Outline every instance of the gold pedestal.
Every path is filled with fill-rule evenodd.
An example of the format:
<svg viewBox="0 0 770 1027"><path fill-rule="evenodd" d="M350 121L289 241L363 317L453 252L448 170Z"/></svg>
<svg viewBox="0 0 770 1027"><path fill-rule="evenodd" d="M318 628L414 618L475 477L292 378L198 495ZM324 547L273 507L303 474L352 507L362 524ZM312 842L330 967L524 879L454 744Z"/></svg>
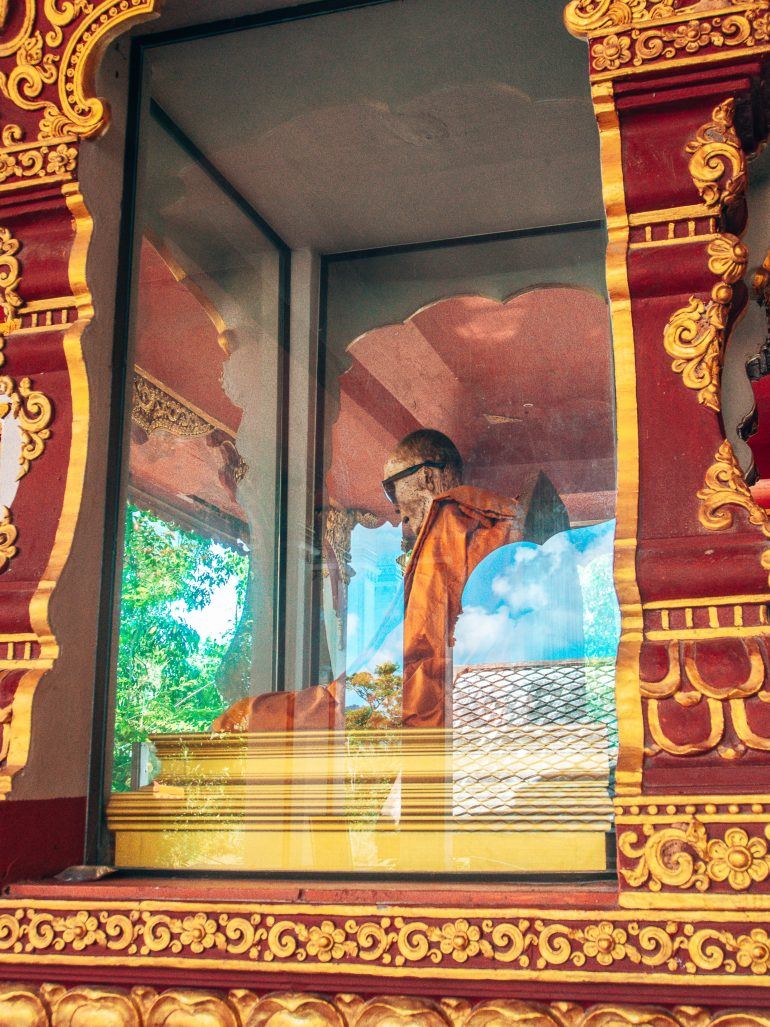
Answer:
<svg viewBox="0 0 770 1027"><path fill-rule="evenodd" d="M153 786L113 796L108 809L108 824L115 833L117 866L230 871L509 873L605 870L605 837L611 826L606 735L601 725L549 725L466 731L301 732L230 735L166 735L153 737L162 770Z"/></svg>

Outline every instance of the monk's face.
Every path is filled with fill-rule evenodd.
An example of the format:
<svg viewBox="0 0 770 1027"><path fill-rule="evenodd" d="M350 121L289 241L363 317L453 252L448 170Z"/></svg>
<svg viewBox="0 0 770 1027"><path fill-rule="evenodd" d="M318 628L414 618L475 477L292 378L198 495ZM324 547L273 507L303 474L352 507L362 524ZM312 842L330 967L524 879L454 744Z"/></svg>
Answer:
<svg viewBox="0 0 770 1027"><path fill-rule="evenodd" d="M394 507L401 519L404 548L411 549L430 508L434 496L446 490L442 473L437 468L421 467L409 476L395 482L395 498Z"/></svg>

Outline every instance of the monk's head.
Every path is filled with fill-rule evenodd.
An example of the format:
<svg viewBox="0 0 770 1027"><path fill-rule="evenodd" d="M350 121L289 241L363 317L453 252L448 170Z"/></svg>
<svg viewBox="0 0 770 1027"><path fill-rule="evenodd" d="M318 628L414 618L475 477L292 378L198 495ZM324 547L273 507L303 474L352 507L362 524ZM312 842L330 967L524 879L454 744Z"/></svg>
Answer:
<svg viewBox="0 0 770 1027"><path fill-rule="evenodd" d="M463 466L461 456L452 441L441 432L430 429L421 429L408 435L400 441L385 464L383 485L388 496L401 518L403 539L406 546L410 549L424 521L434 497L462 484Z"/></svg>

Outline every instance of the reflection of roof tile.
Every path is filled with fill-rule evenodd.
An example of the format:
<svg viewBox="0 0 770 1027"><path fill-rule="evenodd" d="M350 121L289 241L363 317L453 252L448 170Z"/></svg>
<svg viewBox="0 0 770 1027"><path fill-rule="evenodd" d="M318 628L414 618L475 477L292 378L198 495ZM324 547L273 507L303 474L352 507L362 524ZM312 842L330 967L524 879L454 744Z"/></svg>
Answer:
<svg viewBox="0 0 770 1027"><path fill-rule="evenodd" d="M454 740L454 815L459 817L493 815L522 819L546 808L555 815L561 812L574 819L572 792L577 788L584 794L596 791L597 799L608 794L610 771L617 752L617 730L614 697L614 660L570 660L546 662L462 667L455 677L453 696Z"/></svg>

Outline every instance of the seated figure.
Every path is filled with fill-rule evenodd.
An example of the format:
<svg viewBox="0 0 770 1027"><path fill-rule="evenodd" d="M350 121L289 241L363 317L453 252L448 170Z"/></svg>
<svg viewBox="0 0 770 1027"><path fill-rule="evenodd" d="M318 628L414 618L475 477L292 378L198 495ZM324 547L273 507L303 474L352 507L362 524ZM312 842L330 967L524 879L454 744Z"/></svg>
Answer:
<svg viewBox="0 0 770 1027"><path fill-rule="evenodd" d="M547 478L540 474L514 498L505 498L483 489L463 484L463 463L457 448L445 434L424 428L403 438L387 462L383 486L401 517L404 548L409 552L405 575L403 723L406 727L430 728L451 726L452 654L454 628L461 611L462 593L470 574L486 556L504 545L525 540L540 541L566 526L566 512ZM561 507L563 523L554 524L554 509ZM545 513L542 525L535 523Z"/></svg>
<svg viewBox="0 0 770 1027"><path fill-rule="evenodd" d="M463 461L456 447L445 434L431 429L421 429L403 438L386 462L383 486L401 519L403 543L407 556L404 585L403 726L415 728L438 728L451 726L452 655L453 631L461 610L461 595L471 573L484 558L500 547L517 541L541 542L569 526L566 510L548 478L539 473L526 483L515 498L502 497L483 489L463 484ZM326 687L316 686L293 692L271 693L239 700L214 722L213 731L331 730L344 727L344 681Z"/></svg>

